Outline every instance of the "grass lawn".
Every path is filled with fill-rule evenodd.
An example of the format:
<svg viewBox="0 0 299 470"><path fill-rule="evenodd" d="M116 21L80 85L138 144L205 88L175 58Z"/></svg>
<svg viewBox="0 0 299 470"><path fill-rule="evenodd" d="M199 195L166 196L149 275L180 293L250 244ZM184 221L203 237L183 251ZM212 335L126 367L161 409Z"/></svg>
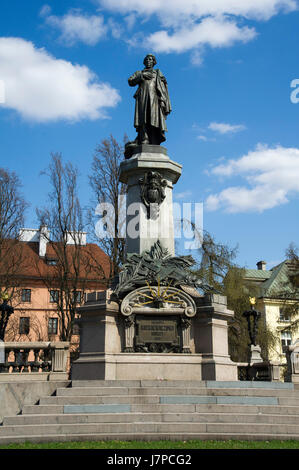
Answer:
<svg viewBox="0 0 299 470"><path fill-rule="evenodd" d="M113 449L189 449L273 449L299 449L299 440L281 441L274 440L272 441L240 441L236 440L218 441L193 441L151 441L147 442L135 441L97 441L75 442L55 442L35 444L27 442L20 444L11 444L4 446L0 446L0 449Z"/></svg>

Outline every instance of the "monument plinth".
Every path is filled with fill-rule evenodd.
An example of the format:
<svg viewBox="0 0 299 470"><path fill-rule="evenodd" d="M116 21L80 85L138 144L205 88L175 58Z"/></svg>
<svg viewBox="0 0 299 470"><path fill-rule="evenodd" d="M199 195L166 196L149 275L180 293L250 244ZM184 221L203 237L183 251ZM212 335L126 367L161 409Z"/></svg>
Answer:
<svg viewBox="0 0 299 470"><path fill-rule="evenodd" d="M173 189L181 174L182 166L176 162L172 161L167 155L166 149L157 145L142 145L135 148L130 159L124 160L120 166L120 181L127 184L127 211L126 224L127 228L126 247L126 253L136 253L140 254L144 251L150 249L154 243L160 240L162 246L167 249L173 257L175 253L174 246L174 230L172 193Z"/></svg>
<svg viewBox="0 0 299 470"><path fill-rule="evenodd" d="M136 100L134 124L138 138L126 144L124 159L120 166L120 181L127 184L126 240L126 261L119 274L118 284L112 289L105 292L89 294L85 305L77 310L81 315L79 322L81 329L79 358L72 366L72 379L140 380L144 379L185 380L237 380L237 365L231 361L228 352L227 321L233 317L233 312L227 309L226 298L212 293L208 286L202 286L200 281L189 269L195 264L192 256L175 256L172 190L181 175L182 166L168 157L166 148L159 145L165 140L166 124L165 120L171 109L166 79L160 70L153 68L156 63L155 57L149 54L144 61L145 69L134 73L129 79L129 86L139 86L134 96ZM199 286L204 291L204 295L198 292Z"/></svg>

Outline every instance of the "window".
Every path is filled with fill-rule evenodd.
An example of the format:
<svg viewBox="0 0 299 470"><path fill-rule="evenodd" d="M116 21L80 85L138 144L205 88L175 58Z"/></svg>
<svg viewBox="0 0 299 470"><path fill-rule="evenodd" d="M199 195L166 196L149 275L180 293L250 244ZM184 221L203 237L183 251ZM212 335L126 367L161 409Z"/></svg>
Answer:
<svg viewBox="0 0 299 470"><path fill-rule="evenodd" d="M48 264L46 265L52 266L56 266L57 264L57 260L55 259L47 259L46 263Z"/></svg>
<svg viewBox="0 0 299 470"><path fill-rule="evenodd" d="M286 308L284 307L280 307L279 310L279 320L282 322L290 322L290 315Z"/></svg>
<svg viewBox="0 0 299 470"><path fill-rule="evenodd" d="M50 290L50 302L53 303L58 303L59 299L59 291L57 290Z"/></svg>
<svg viewBox="0 0 299 470"><path fill-rule="evenodd" d="M82 302L83 293L80 291L75 291L77 292L73 292L73 302L80 303Z"/></svg>
<svg viewBox="0 0 299 470"><path fill-rule="evenodd" d="M57 335L58 329L58 318L49 318L48 323L48 334L55 335Z"/></svg>
<svg viewBox="0 0 299 470"><path fill-rule="evenodd" d="M22 302L31 302L31 289L22 289L22 293L21 298Z"/></svg>
<svg viewBox="0 0 299 470"><path fill-rule="evenodd" d="M22 317L20 318L19 327L19 334L22 335L27 335L29 334L30 326L30 318L28 317Z"/></svg>
<svg viewBox="0 0 299 470"><path fill-rule="evenodd" d="M281 334L281 345L283 354L287 353L286 352L287 347L292 343L292 336L290 331L282 331Z"/></svg>
<svg viewBox="0 0 299 470"><path fill-rule="evenodd" d="M72 333L74 335L80 335L80 326L76 323L75 322L73 326Z"/></svg>

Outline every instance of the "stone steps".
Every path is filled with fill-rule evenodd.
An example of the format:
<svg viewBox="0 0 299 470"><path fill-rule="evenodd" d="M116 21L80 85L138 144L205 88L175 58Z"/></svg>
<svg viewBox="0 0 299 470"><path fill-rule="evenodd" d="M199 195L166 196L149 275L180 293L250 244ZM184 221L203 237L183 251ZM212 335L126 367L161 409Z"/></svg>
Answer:
<svg viewBox="0 0 299 470"><path fill-rule="evenodd" d="M233 404L256 405L289 405L296 406L299 402L299 398L288 397L262 396L230 395L221 396L199 395L143 395L121 395L119 396L60 396L42 397L39 402L40 405L62 405L66 406L75 405L79 406L73 408L73 412L80 412L80 406L89 405L93 405L108 404L112 405L117 404L121 405L142 404L173 404L177 405L182 404ZM123 412L120 408L119 412Z"/></svg>
<svg viewBox="0 0 299 470"><path fill-rule="evenodd" d="M173 412L165 413L162 412L150 413L122 413L68 414L46 414L24 415L5 418L3 424L9 426L42 425L45 421L49 424L64 424L87 423L126 423L131 422L135 423L142 422L188 422L211 423L245 423L287 424L299 425L299 414L295 415L287 414L272 414L240 413L225 412L220 413L212 411L206 413L202 412L184 413Z"/></svg>
<svg viewBox="0 0 299 470"><path fill-rule="evenodd" d="M188 404L173 405L163 404L131 404L131 413L186 413L211 413L215 412L215 404L196 404L198 405ZM236 414L243 413L256 415L260 414L264 415L271 414L299 415L299 406L275 406L268 405L264 406L250 405L245 405L217 404L217 413L231 413ZM64 414L64 405L25 405L22 410L22 415L34 415L45 414L49 415Z"/></svg>
<svg viewBox="0 0 299 470"><path fill-rule="evenodd" d="M241 381L236 382L228 381L210 381L188 380L184 381L180 380L75 380L71 382L72 388L81 387L97 388L100 387L121 387L138 388L153 387L155 388L160 387L193 388L228 388L232 389L236 388L241 389L241 388L250 389L275 389L292 390L297 389L299 392L299 386L298 388L291 383L283 382L263 382Z"/></svg>
<svg viewBox="0 0 299 470"><path fill-rule="evenodd" d="M16 426L2 426L0 429L0 436L5 437L9 436L13 437L23 435L26 440L33 435L46 436L54 434L72 434L74 435L100 433L110 434L119 433L126 434L155 433L165 434L174 432L181 433L228 433L273 434L273 438L277 434L299 435L299 424L246 423L233 423L233 416L230 423L215 423L173 422L169 423L159 422L153 422L107 423L87 423L65 424L51 424Z"/></svg>
<svg viewBox="0 0 299 470"><path fill-rule="evenodd" d="M247 440L266 439L299 439L299 389L288 383L255 382L165 381L73 381L71 387L65 388L59 387L54 396L41 397L37 405L24 405L21 416L5 417L0 429L0 444L29 441L36 442L84 440L138 440L243 439Z"/></svg>
<svg viewBox="0 0 299 470"><path fill-rule="evenodd" d="M130 388L126 387L104 387L100 388L92 387L77 387L73 388L58 388L55 395L59 397L110 396L138 396L147 396L155 394L164 395L198 395L221 396L226 395L231 396L235 395L242 396L268 396L281 397L286 396L286 390L287 390L287 395L299 399L299 390L277 389L250 389L238 388L234 389L230 388L208 388L204 387L200 388L170 387L159 387L157 391L151 387L134 387Z"/></svg>

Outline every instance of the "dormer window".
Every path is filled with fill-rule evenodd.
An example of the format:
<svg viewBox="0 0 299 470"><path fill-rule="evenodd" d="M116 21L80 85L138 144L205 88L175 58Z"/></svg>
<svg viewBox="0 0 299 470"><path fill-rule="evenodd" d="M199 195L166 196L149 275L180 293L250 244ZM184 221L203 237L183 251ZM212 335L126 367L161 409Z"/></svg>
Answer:
<svg viewBox="0 0 299 470"><path fill-rule="evenodd" d="M58 262L58 260L54 258L47 258L46 262L48 264L46 265L52 266L56 266Z"/></svg>
<svg viewBox="0 0 299 470"><path fill-rule="evenodd" d="M280 307L279 310L279 320L282 322L290 322L290 313L284 307Z"/></svg>

